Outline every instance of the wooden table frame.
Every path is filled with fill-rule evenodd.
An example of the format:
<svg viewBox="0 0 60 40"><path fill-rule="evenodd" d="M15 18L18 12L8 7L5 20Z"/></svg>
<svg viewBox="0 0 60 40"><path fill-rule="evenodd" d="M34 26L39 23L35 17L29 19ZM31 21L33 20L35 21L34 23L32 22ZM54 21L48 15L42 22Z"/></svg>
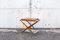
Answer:
<svg viewBox="0 0 60 40"><path fill-rule="evenodd" d="M34 25L39 21L41 20L34 18L33 20L30 18L27 18L19 20L23 23L24 26L25 24L26 29L25 29L21 32L25 32L25 30L29 29L30 33L31 31L32 33L31 28L34 28L33 24ZM22 21L26 21L30 26L28 26ZM30 22L35 22L31 24Z"/></svg>

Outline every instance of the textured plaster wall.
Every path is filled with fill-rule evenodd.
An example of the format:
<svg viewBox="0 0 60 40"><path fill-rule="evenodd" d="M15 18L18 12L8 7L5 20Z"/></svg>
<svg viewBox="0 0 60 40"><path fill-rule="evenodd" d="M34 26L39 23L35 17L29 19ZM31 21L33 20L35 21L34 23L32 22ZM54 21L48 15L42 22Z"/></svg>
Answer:
<svg viewBox="0 0 60 40"><path fill-rule="evenodd" d="M29 4L30 0L0 0L0 28L14 28L23 26L21 22L19 21L21 18L30 17L30 11L29 12L30 7L29 9ZM32 14L31 13L32 16L31 17L34 18L39 18L40 19L40 23L39 21L35 26L39 28L41 27L44 28L60 28L60 0L32 0L31 4L32 2L32 10L31 8Z"/></svg>

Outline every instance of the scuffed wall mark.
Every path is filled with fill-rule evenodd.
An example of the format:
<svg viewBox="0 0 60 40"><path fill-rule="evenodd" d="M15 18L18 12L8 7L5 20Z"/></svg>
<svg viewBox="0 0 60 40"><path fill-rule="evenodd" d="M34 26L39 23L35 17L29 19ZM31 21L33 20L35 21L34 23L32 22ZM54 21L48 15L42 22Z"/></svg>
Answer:
<svg viewBox="0 0 60 40"><path fill-rule="evenodd" d="M20 14L20 10L19 9L17 10L18 14Z"/></svg>
<svg viewBox="0 0 60 40"><path fill-rule="evenodd" d="M45 23L44 25L46 26L50 26L52 24Z"/></svg>

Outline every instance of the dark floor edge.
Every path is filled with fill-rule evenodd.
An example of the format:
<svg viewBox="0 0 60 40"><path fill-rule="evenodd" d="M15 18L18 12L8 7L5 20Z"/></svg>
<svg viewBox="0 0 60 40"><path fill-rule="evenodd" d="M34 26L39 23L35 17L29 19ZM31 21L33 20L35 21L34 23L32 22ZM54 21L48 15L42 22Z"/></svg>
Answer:
<svg viewBox="0 0 60 40"><path fill-rule="evenodd" d="M29 28L32 29L37 29L35 30L40 29L48 30L51 29L60 29L60 28ZM26 29L24 28L0 28L1 29Z"/></svg>

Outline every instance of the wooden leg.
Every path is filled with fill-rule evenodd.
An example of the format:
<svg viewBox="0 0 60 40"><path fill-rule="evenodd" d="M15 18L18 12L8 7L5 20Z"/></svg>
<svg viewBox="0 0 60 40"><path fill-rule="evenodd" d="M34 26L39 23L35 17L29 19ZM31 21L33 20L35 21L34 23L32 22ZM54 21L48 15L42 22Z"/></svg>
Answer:
<svg viewBox="0 0 60 40"><path fill-rule="evenodd" d="M38 22L37 20L36 22L31 25L24 30L23 32L28 29L32 27L32 26Z"/></svg>
<svg viewBox="0 0 60 40"><path fill-rule="evenodd" d="M21 21L27 27L28 27L24 22ZM33 32L29 29L29 31ZM21 32L24 32L25 30ZM27 29L26 29L27 30Z"/></svg>
<svg viewBox="0 0 60 40"><path fill-rule="evenodd" d="M32 25L28 20L27 22L31 25ZM32 26L33 28L35 27L33 26Z"/></svg>

